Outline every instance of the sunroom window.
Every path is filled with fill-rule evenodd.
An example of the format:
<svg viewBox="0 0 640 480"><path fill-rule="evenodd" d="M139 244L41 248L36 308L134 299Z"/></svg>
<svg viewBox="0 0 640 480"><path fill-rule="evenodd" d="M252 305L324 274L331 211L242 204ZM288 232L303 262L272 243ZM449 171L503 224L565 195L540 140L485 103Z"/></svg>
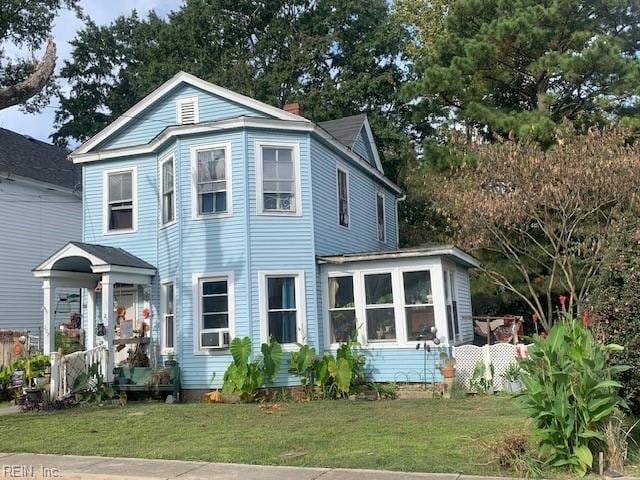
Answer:
<svg viewBox="0 0 640 480"><path fill-rule="evenodd" d="M459 323L457 307L457 302L455 278L455 273L444 270L443 277L445 289L445 301L447 318L448 336L449 340L453 342L456 340L459 334Z"/></svg>
<svg viewBox="0 0 640 480"><path fill-rule="evenodd" d="M108 174L108 231L129 230L133 229L133 171L126 171L124 172L116 172Z"/></svg>
<svg viewBox="0 0 640 480"><path fill-rule="evenodd" d="M197 151L197 191L198 215L207 215L227 212L227 191L226 148L214 148L216 149L200 150Z"/></svg>
<svg viewBox="0 0 640 480"><path fill-rule="evenodd" d="M346 341L355 335L357 326L356 323L356 312L355 308L353 276L331 277L328 281L329 299L330 333L331 343L341 343Z"/></svg>
<svg viewBox="0 0 640 480"><path fill-rule="evenodd" d="M435 325L432 288L431 285L431 277L429 271L403 272L404 298L404 304L406 320L407 341L415 341L423 339Z"/></svg>
<svg viewBox="0 0 640 480"><path fill-rule="evenodd" d="M263 203L262 207L264 212L281 212L296 213L296 175L292 148L278 147L270 147L262 146L262 187Z"/></svg>
<svg viewBox="0 0 640 480"><path fill-rule="evenodd" d="M365 275L366 319L366 324L367 338L368 342L375 342L394 341L396 338L396 333L392 279L391 273L375 274Z"/></svg>

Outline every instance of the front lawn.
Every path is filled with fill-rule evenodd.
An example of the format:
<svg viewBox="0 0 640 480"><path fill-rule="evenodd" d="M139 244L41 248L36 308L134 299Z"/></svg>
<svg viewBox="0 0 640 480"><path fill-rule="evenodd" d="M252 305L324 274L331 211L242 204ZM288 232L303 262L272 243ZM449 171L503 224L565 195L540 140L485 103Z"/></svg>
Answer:
<svg viewBox="0 0 640 480"><path fill-rule="evenodd" d="M457 472L471 474L501 473L495 465L487 465L486 446L500 432L516 431L525 428L526 420L514 401L505 397L481 397L457 400L335 401L284 404L281 410L264 410L255 405L133 403L123 408L78 408L52 413L21 414L3 417L1 421L0 452L16 452L116 456L261 464L381 469L430 472Z"/></svg>

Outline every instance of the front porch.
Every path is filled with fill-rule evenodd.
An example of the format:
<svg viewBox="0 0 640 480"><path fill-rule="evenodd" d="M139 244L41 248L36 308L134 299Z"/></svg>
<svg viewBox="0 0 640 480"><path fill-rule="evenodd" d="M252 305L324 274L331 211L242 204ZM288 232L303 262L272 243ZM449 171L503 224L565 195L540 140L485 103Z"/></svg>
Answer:
<svg viewBox="0 0 640 480"><path fill-rule="evenodd" d="M70 242L33 270L33 274L43 282L43 352L56 360L55 331L55 293L57 288L81 288L85 306L83 314L85 352L81 352L85 361L85 367L94 362L99 362L104 380L109 383L113 382L115 364L124 359L127 351L122 352L126 345L133 344L137 355L150 355L149 347L151 343L152 279L156 273L155 267L120 248L74 242ZM66 375L62 374L60 379L52 378L52 392L68 389L62 385L66 380Z"/></svg>

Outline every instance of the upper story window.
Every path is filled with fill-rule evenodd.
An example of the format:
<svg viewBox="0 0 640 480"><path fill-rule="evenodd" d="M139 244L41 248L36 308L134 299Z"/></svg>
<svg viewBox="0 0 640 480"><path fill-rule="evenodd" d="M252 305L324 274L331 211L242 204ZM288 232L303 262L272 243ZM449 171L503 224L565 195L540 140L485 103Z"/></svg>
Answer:
<svg viewBox="0 0 640 480"><path fill-rule="evenodd" d="M107 171L105 179L106 195L105 203L106 225L106 229L107 233L125 232L135 230L136 182L135 168L113 171Z"/></svg>
<svg viewBox="0 0 640 480"><path fill-rule="evenodd" d="M174 168L175 164L173 155L162 162L161 167L161 188L162 186L161 199L162 224L165 225L175 221L175 181Z"/></svg>
<svg viewBox="0 0 640 480"><path fill-rule="evenodd" d="M377 234L379 242L386 242L386 223L385 200L384 195L380 193L377 193L376 198L377 227Z"/></svg>
<svg viewBox="0 0 640 480"><path fill-rule="evenodd" d="M346 171L337 168L337 180L338 202L338 210L339 224L345 227L349 227L350 219L349 215L350 211L349 206L348 179L348 175Z"/></svg>
<svg viewBox="0 0 640 480"><path fill-rule="evenodd" d="M189 124L198 123L199 119L198 97L190 97L176 100L177 120L177 124Z"/></svg>
<svg viewBox="0 0 640 480"><path fill-rule="evenodd" d="M230 146L229 144L196 147L193 151L194 161L194 195L193 199L194 205L194 217L198 218L210 216L224 215L230 213L231 185Z"/></svg>
<svg viewBox="0 0 640 480"><path fill-rule="evenodd" d="M298 151L297 146L289 145L275 145L259 144L259 162L258 169L260 177L258 183L258 212L264 214L274 214L295 215L300 213L300 192L298 170Z"/></svg>

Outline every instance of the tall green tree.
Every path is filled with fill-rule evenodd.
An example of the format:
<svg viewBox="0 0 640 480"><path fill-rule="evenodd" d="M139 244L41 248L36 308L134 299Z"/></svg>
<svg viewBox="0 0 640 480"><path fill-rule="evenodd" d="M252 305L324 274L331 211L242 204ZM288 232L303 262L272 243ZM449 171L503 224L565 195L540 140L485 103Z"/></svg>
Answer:
<svg viewBox="0 0 640 480"><path fill-rule="evenodd" d="M465 128L470 134L492 141L498 138L518 138L531 139L547 144L552 143L555 126L566 119L578 127L596 125L623 118L637 107L640 88L640 6L636 0L454 0L435 2L433 9L429 0L398 0L400 16L416 31L415 65L418 79L409 86L408 93L416 104L416 117L427 132L432 125L448 124ZM415 19L407 12L431 10L431 14Z"/></svg>
<svg viewBox="0 0 640 480"><path fill-rule="evenodd" d="M81 15L77 0L1 0L0 5L0 110L16 105L21 105L28 110L37 109L47 101L47 95L51 93L54 82L53 76L56 60L56 46L50 35L55 17L62 10L66 8L75 10L77 14ZM24 57L14 58L7 53L16 49L35 51L46 45L45 51L40 60Z"/></svg>
<svg viewBox="0 0 640 480"><path fill-rule="evenodd" d="M399 99L398 93L406 77L403 48L407 33L389 13L386 0L214 0L186 0L181 8L163 20L153 13L142 19L135 12L106 26L89 23L73 42L72 58L64 64L62 75L72 86L70 94L61 96L61 106L56 115L57 131L53 138L59 143L71 140L82 141L98 131L141 98L181 69L199 77L278 107L291 102L301 102L306 117L318 121L364 112L371 113L377 139L381 145L387 170L394 174L412 151L405 136L398 132L406 129L407 107Z"/></svg>

